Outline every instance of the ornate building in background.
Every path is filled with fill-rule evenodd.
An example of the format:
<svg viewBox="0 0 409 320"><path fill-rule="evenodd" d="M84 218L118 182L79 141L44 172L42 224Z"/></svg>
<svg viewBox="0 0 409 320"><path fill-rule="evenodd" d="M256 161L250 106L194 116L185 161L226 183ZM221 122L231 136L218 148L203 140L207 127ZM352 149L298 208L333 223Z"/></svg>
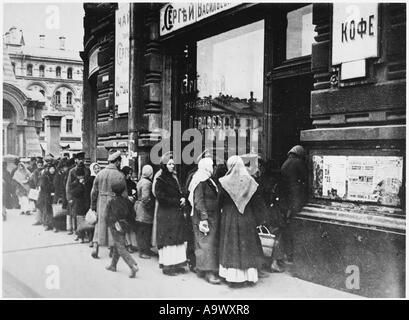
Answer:
<svg viewBox="0 0 409 320"><path fill-rule="evenodd" d="M39 35L39 47L30 47L25 45L22 31L13 27L4 35L4 54L9 62L10 74L19 88L28 94L34 96L40 100L43 105L41 114L37 111L34 123L38 144L31 152L25 151L21 148L15 151L11 145L7 152L25 156L39 155L49 153L58 156L63 149L69 152L75 152L82 149L82 84L83 64L78 52L70 51L65 48L65 37L60 37L60 48L47 48L45 44L46 40L44 35ZM3 119L12 117L4 114L8 109L4 108Z"/></svg>

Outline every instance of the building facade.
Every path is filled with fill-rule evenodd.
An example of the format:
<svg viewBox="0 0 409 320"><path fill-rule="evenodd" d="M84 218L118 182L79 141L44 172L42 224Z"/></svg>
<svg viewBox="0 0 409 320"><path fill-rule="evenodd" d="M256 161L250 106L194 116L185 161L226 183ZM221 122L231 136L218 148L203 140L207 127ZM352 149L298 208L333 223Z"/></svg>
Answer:
<svg viewBox="0 0 409 320"><path fill-rule="evenodd" d="M4 36L5 47L9 57L15 78L20 87L43 96L44 102L39 128L40 155L48 153L59 156L63 149L68 153L76 152L82 149L82 81L83 65L78 53L65 49L65 37L60 37L60 47L56 49L46 47L46 40L44 35L40 35L38 47L25 46L22 32L13 27Z"/></svg>
<svg viewBox="0 0 409 320"><path fill-rule="evenodd" d="M180 125L182 132L192 127L211 137L213 148L226 150L226 136L217 129L231 129L238 140L241 136L246 140L245 148L235 151L239 154L256 152L278 169L292 146L299 143L306 147L309 172L308 203L291 224L295 234L295 276L364 296L396 297L405 295L405 231L404 186L406 111L406 44L406 4L358 4L348 7L336 4L224 3L158 3L121 5L120 4L85 4L84 35L84 126L92 130L83 136L84 146L92 161L106 162L108 149L122 148L136 171L150 161L150 149L169 131L172 137L175 127ZM182 181L190 165L181 165L178 171ZM183 148L188 142L175 139L172 148ZM118 73L125 63L130 74Z"/></svg>

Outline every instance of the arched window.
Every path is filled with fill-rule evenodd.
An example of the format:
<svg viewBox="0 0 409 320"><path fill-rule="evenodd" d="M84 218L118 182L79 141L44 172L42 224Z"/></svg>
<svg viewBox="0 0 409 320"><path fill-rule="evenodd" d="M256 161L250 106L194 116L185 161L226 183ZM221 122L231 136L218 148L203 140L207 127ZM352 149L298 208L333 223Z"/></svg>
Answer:
<svg viewBox="0 0 409 320"><path fill-rule="evenodd" d="M66 96L66 104L68 105L72 105L72 92L68 92Z"/></svg>
<svg viewBox="0 0 409 320"><path fill-rule="evenodd" d="M56 69L56 77L59 78L61 77L61 67L57 66Z"/></svg>
<svg viewBox="0 0 409 320"><path fill-rule="evenodd" d="M61 93L60 91L56 91L55 94L55 99L54 97L55 103L56 104L61 104Z"/></svg>
<svg viewBox="0 0 409 320"><path fill-rule="evenodd" d="M27 76L32 76L33 74L33 66L30 64L28 64L27 67L27 73L26 71Z"/></svg>
<svg viewBox="0 0 409 320"><path fill-rule="evenodd" d="M72 79L72 68L68 68L67 71L67 77L68 79Z"/></svg>
<svg viewBox="0 0 409 320"><path fill-rule="evenodd" d="M40 90L40 92L45 98L45 91L44 90Z"/></svg>
<svg viewBox="0 0 409 320"><path fill-rule="evenodd" d="M45 69L44 65L40 65L39 70L39 76L41 77L45 77Z"/></svg>

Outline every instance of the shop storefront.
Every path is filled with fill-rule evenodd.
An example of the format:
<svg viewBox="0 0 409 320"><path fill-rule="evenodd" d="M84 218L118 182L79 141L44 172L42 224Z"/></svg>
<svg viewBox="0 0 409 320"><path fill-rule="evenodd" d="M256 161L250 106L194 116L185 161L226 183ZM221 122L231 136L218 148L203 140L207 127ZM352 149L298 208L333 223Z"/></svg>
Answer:
<svg viewBox="0 0 409 320"><path fill-rule="evenodd" d="M356 294L380 297L396 297L404 295L405 269L405 225L404 196L406 83L405 78L406 53L405 49L406 7L402 4L358 4L348 7L330 4L309 4L251 3L243 4L155 3L145 4L133 3L119 9L117 4L85 4L84 66L90 65L94 51L98 49L96 64L84 73L84 128L96 128L83 139L91 160L105 161L108 148L123 148L136 172L146 163L150 162L149 151L163 136L164 131L172 133L178 120L182 131L191 128L199 129L203 136L203 148L213 147L214 153L228 158L231 147L227 131L234 133L238 154L257 153L278 170L292 145L301 144L308 150L309 190L308 203L294 221L295 245L295 260L294 273L297 277ZM129 81L123 77L116 81L116 71L123 67L124 57L129 57ZM129 20L129 46L123 45L127 30L123 30ZM181 166L178 171L183 179L191 164ZM172 148L183 148L188 142L183 140L181 144L173 143ZM122 13L129 12L129 19Z"/></svg>

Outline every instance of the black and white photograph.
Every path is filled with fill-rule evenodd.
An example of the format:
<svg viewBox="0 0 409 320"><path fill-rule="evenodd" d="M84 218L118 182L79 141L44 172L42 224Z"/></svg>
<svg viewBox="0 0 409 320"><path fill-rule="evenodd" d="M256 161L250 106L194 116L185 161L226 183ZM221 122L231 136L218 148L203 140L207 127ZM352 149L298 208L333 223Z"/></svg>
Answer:
<svg viewBox="0 0 409 320"><path fill-rule="evenodd" d="M406 298L406 67L406 2L198 2L146 2L68 1L38 2L2 0L0 9L2 40L2 125L2 254L1 297L6 300L73 299L131 299L164 300L154 313L165 317L232 314L252 315L246 300L361 300ZM208 305L201 309L186 306L172 307L165 300L233 300L234 305Z"/></svg>

